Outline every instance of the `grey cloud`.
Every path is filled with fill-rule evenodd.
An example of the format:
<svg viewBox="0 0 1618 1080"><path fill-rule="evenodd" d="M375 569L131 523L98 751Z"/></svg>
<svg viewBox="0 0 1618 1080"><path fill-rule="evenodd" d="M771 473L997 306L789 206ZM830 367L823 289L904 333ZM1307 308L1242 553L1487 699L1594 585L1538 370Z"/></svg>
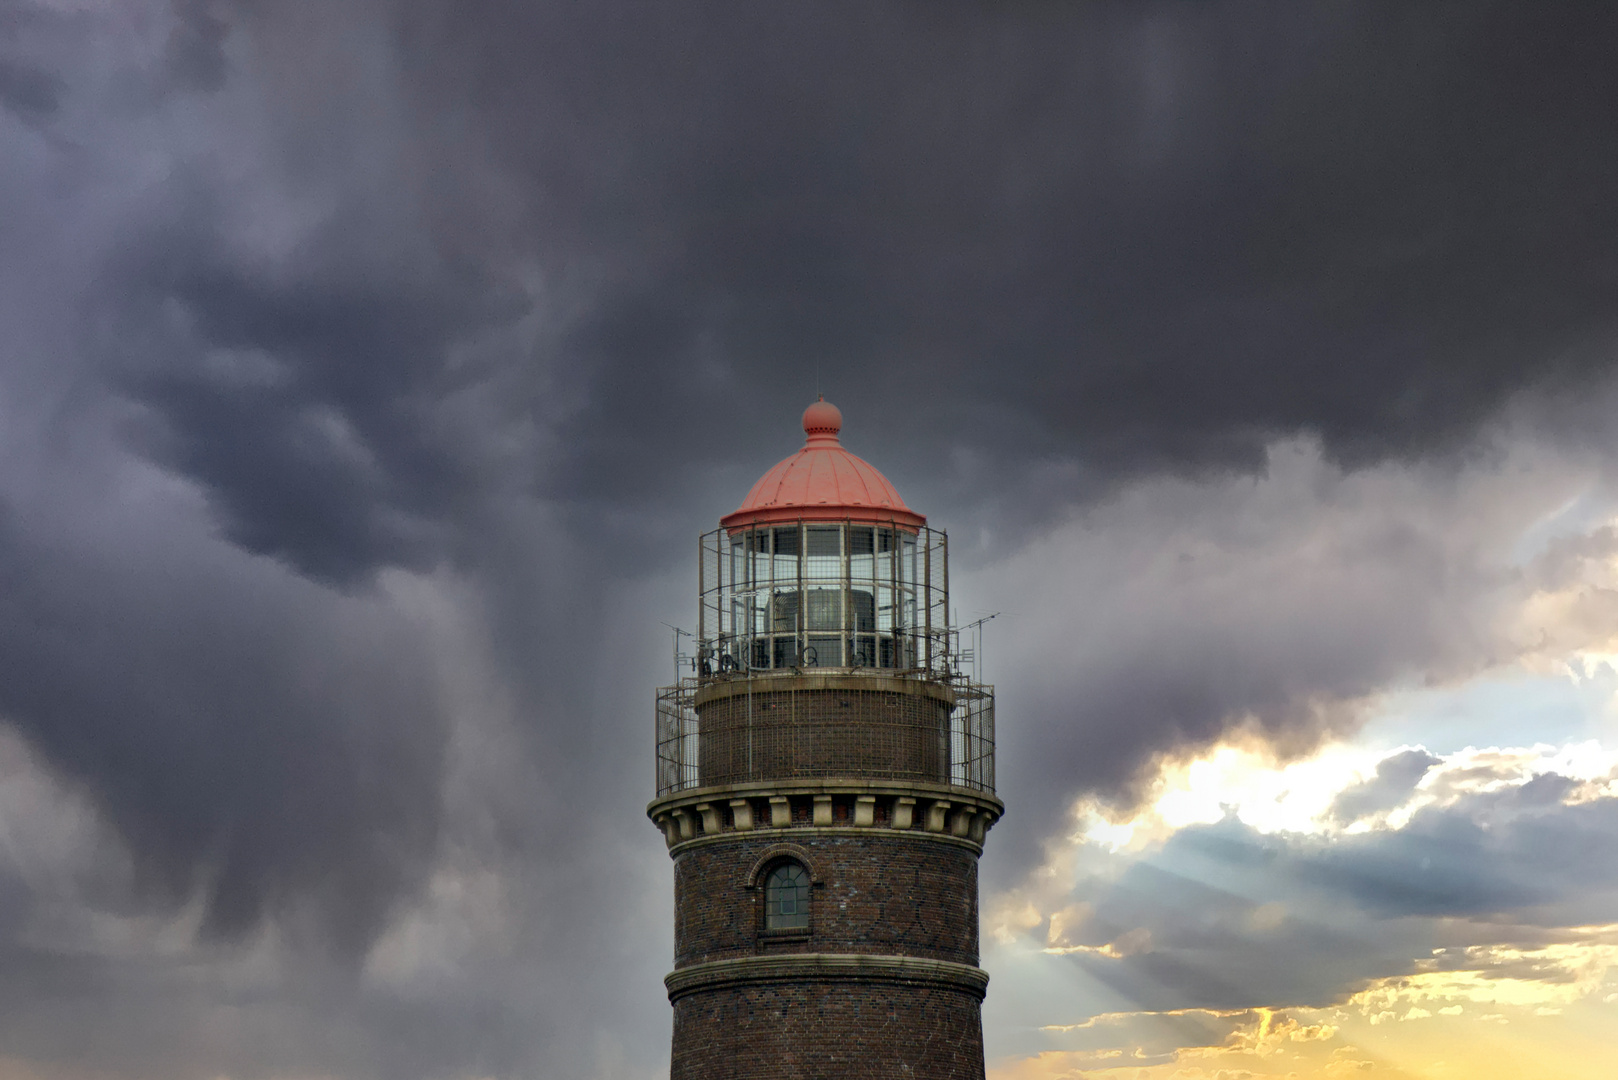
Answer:
<svg viewBox="0 0 1618 1080"><path fill-rule="evenodd" d="M220 89L229 73L229 63L224 53L224 44L230 29L230 24L210 0L176 0L172 8L174 18L165 47L165 65L176 85L191 90L210 91Z"/></svg>
<svg viewBox="0 0 1618 1080"><path fill-rule="evenodd" d="M320 916L312 929L342 950L363 948L400 890L423 873L434 842L437 816L436 779L445 735L417 640L385 611L321 600L306 590L279 592L255 570L124 544L112 552L53 552L12 522L0 530L0 714L20 726L56 766L94 791L96 801L131 842L151 902L176 904L203 890L207 929L236 937L270 913L313 901Z"/></svg>
<svg viewBox="0 0 1618 1080"><path fill-rule="evenodd" d="M1330 811L1331 817L1345 825L1372 814L1393 809L1403 804L1411 792L1431 768L1442 760L1422 750L1414 749L1392 756L1379 763L1374 777L1339 794Z"/></svg>
<svg viewBox="0 0 1618 1080"><path fill-rule="evenodd" d="M1081 879L1071 897L1090 906L1091 916L1063 939L1066 944L1102 946L1144 931L1150 944L1116 959L1088 952L1066 957L1108 988L1118 1007L1134 1009L1237 1009L1266 1006L1321 1006L1339 1002L1371 981L1426 970L1487 970L1492 976L1566 981L1566 966L1532 955L1505 963L1494 956L1493 946L1524 950L1589 936L1576 928L1610 923L1618 913L1618 799L1566 805L1527 785L1511 791L1470 796L1451 806L1421 810L1404 829L1322 837L1258 833L1235 819L1184 829L1157 852Z"/></svg>
<svg viewBox="0 0 1618 1080"><path fill-rule="evenodd" d="M1535 918L1571 920L1568 925L1589 921L1574 912L1595 915L1610 909L1618 892L1618 803L1609 798L1565 807L1560 800L1574 784L1566 778L1547 774L1519 787L1471 798L1454 810L1420 810L1405 828L1390 834L1349 837L1313 861L1307 872L1377 914L1497 916L1509 912L1535 912Z"/></svg>
<svg viewBox="0 0 1618 1080"><path fill-rule="evenodd" d="M1033 848L1083 791L1124 805L1139 794L1160 755L1193 751L1236 731L1263 738L1284 753L1301 752L1327 736L1353 731L1380 689L1410 678L1458 679L1518 655L1524 645L1511 636L1512 617L1535 583L1548 588L1551 578L1512 564L1520 523L1552 512L1576 486L1557 457L1527 456L1461 470L1385 467L1344 473L1306 444L1274 447L1265 478L1141 484L1078 513L1041 539L964 578L962 610L1017 605L989 628L989 672L1002 686L999 771L1026 818L1011 816L998 834L999 854L1025 866L1037 860Z"/></svg>
<svg viewBox="0 0 1618 1080"><path fill-rule="evenodd" d="M43 117L56 110L64 81L50 72L0 60L0 104L25 117Z"/></svg>
<svg viewBox="0 0 1618 1080"><path fill-rule="evenodd" d="M285 284L216 265L173 266L146 266L139 274L166 313L179 309L192 334L166 334L153 328L150 366L124 358L122 381L158 422L142 443L157 459L205 484L229 537L251 550L277 556L317 578L350 584L382 566L429 567L447 554L446 521L474 480L453 447L445 444L441 425L428 402L452 389L443 361L447 312L459 299L451 282L439 278L405 292L342 279ZM265 370L231 373L229 365Z"/></svg>

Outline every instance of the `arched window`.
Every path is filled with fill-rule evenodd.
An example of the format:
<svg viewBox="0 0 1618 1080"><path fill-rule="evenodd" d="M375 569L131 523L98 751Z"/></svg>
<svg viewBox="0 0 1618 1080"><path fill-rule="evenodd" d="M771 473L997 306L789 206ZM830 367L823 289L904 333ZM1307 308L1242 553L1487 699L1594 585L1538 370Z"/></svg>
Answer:
<svg viewBox="0 0 1618 1080"><path fill-rule="evenodd" d="M772 869L765 879L765 930L808 929L810 888L809 875L803 866L795 862L783 862Z"/></svg>

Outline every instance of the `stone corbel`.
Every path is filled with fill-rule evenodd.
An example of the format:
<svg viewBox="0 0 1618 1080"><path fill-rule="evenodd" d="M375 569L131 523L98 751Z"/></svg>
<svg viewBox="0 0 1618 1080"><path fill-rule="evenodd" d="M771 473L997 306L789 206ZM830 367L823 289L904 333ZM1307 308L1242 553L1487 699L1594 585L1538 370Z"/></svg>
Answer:
<svg viewBox="0 0 1618 1080"><path fill-rule="evenodd" d="M833 822L833 801L831 795L813 795L813 825L818 826L831 826Z"/></svg>
<svg viewBox="0 0 1618 1080"><path fill-rule="evenodd" d="M892 828L907 830L913 827L914 821L914 812L917 801L914 797L901 796L896 799L893 810L892 823Z"/></svg>
<svg viewBox="0 0 1618 1080"><path fill-rule="evenodd" d="M791 809L787 796L769 796L771 816L771 828L789 828L791 824Z"/></svg>
<svg viewBox="0 0 1618 1080"><path fill-rule="evenodd" d="M875 796L869 795L858 795L855 801L853 824L858 827L868 827L874 824L875 817L874 813L876 800Z"/></svg>
<svg viewBox="0 0 1618 1080"><path fill-rule="evenodd" d="M961 838L967 836L977 815L976 809L969 807L961 807L950 818L950 834Z"/></svg>

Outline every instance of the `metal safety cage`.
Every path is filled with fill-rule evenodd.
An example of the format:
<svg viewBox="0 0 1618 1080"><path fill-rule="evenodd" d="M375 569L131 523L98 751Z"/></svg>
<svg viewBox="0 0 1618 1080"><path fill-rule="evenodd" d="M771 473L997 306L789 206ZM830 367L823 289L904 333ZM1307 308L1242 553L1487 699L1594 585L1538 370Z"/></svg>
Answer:
<svg viewBox="0 0 1618 1080"><path fill-rule="evenodd" d="M842 688L830 699L823 691L785 688L777 678L760 676L745 693L734 693L705 705L700 716L694 704L698 680L687 679L658 691L656 725L658 797L682 790L772 780L855 777L948 784L993 794L995 781L994 687L956 680L946 696Z"/></svg>
<svg viewBox="0 0 1618 1080"><path fill-rule="evenodd" d="M674 685L658 688L655 708L656 782L659 796L697 786L699 782L699 737L698 718L693 705L696 681L687 678Z"/></svg>
<svg viewBox="0 0 1618 1080"><path fill-rule="evenodd" d="M699 620L694 661L699 679L737 677L771 669L875 669L898 675L950 678L947 535L942 531L893 522L804 520L709 532L699 539Z"/></svg>
<svg viewBox="0 0 1618 1080"><path fill-rule="evenodd" d="M992 794L995 789L995 747L994 690L992 686L975 683L965 683L956 685L956 703L950 719L950 782L956 786L972 788Z"/></svg>

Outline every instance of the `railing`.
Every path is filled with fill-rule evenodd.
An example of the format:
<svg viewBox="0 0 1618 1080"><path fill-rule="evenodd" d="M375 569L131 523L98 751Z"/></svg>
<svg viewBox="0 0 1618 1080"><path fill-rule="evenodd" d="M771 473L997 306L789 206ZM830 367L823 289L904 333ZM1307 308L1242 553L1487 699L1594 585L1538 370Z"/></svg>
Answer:
<svg viewBox="0 0 1618 1080"><path fill-rule="evenodd" d="M696 680L688 679L671 686L659 688L656 697L656 740L657 792L658 796L698 786L699 741L698 720L693 704Z"/></svg>
<svg viewBox="0 0 1618 1080"><path fill-rule="evenodd" d="M813 777L859 777L949 784L994 793L994 692L991 686L961 681L950 681L948 695L874 690L776 690L777 680L761 677L746 694L734 693L705 705L707 731L695 705L696 690L708 680L687 679L658 691L656 701L656 764L658 796L704 786Z"/></svg>

